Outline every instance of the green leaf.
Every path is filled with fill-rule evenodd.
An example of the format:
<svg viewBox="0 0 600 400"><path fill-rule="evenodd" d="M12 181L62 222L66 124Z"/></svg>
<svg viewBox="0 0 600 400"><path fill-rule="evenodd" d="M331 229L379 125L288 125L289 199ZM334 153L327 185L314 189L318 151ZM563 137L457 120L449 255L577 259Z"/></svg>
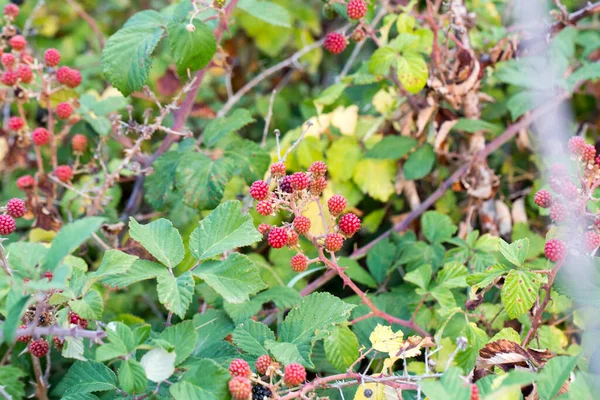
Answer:
<svg viewBox="0 0 600 400"><path fill-rule="evenodd" d="M376 75L386 75L389 71L390 68L399 57L395 50L390 47L381 47L373 53L369 62L369 72Z"/></svg>
<svg viewBox="0 0 600 400"><path fill-rule="evenodd" d="M64 343L63 348L61 352L61 356L65 358L69 358L83 361L87 361L83 354L84 354L84 339L80 337L64 337Z"/></svg>
<svg viewBox="0 0 600 400"><path fill-rule="evenodd" d="M431 145L425 143L425 145L416 150L414 153L410 154L406 162L403 167L406 180L414 180L423 178L431 172L436 158L435 153Z"/></svg>
<svg viewBox="0 0 600 400"><path fill-rule="evenodd" d="M113 390L117 388L117 379L115 373L108 367L101 363L93 361L76 361L71 367L59 385L65 388L64 395L83 393L89 393Z"/></svg>
<svg viewBox="0 0 600 400"><path fill-rule="evenodd" d="M212 119L207 125L202 136L204 142L208 147L212 147L223 137L228 134L239 130L245 126L255 122L255 120L247 109L237 109L228 117Z"/></svg>
<svg viewBox="0 0 600 400"><path fill-rule="evenodd" d="M529 240L525 238L516 241L510 244L501 239L499 243L499 249L501 253L508 261L516 266L522 266L529 251Z"/></svg>
<svg viewBox="0 0 600 400"><path fill-rule="evenodd" d="M297 291L288 287L275 286L258 294L249 301L242 303L233 303L225 302L223 306L228 315L229 315L236 324L243 322L257 314L263 307L263 304L273 302L278 308L283 309L290 308L298 304L301 299L301 297Z"/></svg>
<svg viewBox="0 0 600 400"><path fill-rule="evenodd" d="M151 350L144 355L141 360L140 363L145 372L146 377L151 381L158 383L167 380L175 371L175 361L176 355L174 352L170 352L160 347Z"/></svg>
<svg viewBox="0 0 600 400"><path fill-rule="evenodd" d="M414 138L406 136L386 136L365 154L365 158L386 159L390 159L397 160L409 153L412 149L416 147L417 142Z"/></svg>
<svg viewBox="0 0 600 400"><path fill-rule="evenodd" d="M367 255L367 266L372 275L378 283L382 283L385 279L388 273L393 266L396 254L396 247L388 238L383 240L379 241Z"/></svg>
<svg viewBox="0 0 600 400"><path fill-rule="evenodd" d="M433 380L426 380L421 383L421 387L426 396L431 400L446 400L450 399L457 400L469 400L471 397L471 390L470 385L465 385L459 368L449 368L443 375L439 381Z"/></svg>
<svg viewBox="0 0 600 400"><path fill-rule="evenodd" d="M201 264L194 270L194 274L202 279L226 300L231 303L240 303L248 300L250 295L256 293L267 286L261 279L260 274L253 261L246 256L239 253L232 253L224 261L208 261Z"/></svg>
<svg viewBox="0 0 600 400"><path fill-rule="evenodd" d="M160 334L160 338L172 344L175 348L176 357L175 362L175 366L179 365L189 357L192 353L197 340L197 334L193 322L188 320L175 325L170 326Z"/></svg>
<svg viewBox="0 0 600 400"><path fill-rule="evenodd" d="M490 339L490 343L493 342L503 339L509 340L519 344L521 343L521 339L519 333L517 332L512 328L503 328Z"/></svg>
<svg viewBox="0 0 600 400"><path fill-rule="evenodd" d="M0 384L8 395L12 396L13 400L25 398L25 384L19 379L28 376L22 370L14 366L8 365L0 367Z"/></svg>
<svg viewBox="0 0 600 400"><path fill-rule="evenodd" d="M396 163L391 160L363 159L356 166L353 177L354 181L362 191L368 194L373 198L380 201L385 202L395 193L394 184L396 177Z"/></svg>
<svg viewBox="0 0 600 400"><path fill-rule="evenodd" d="M128 271L129 269L138 258L137 256L130 255L118 250L110 249L105 252L98 270L90 275L101 278L109 275L122 274Z"/></svg>
<svg viewBox="0 0 600 400"><path fill-rule="evenodd" d="M153 59L152 54L165 31L164 23L159 13L153 10L146 10L133 15L122 28L108 39L102 53L102 69L109 82L126 96L143 87L148 78Z"/></svg>
<svg viewBox="0 0 600 400"><path fill-rule="evenodd" d="M414 30L416 23L416 21L414 17L407 13L403 13L398 16L398 18L396 22L397 30L399 34L412 33Z"/></svg>
<svg viewBox="0 0 600 400"><path fill-rule="evenodd" d="M354 281L362 284L367 286L371 288L377 288L377 282L373 278L356 260L344 257L340 257L338 261L338 265L345 268L345 273Z"/></svg>
<svg viewBox="0 0 600 400"><path fill-rule="evenodd" d="M307 366L312 366L312 360L305 358L306 354L301 354L298 345L292 343L284 342L277 342L273 340L265 340L265 346L268 351L273 354L276 360L277 360L284 364L297 363Z"/></svg>
<svg viewBox="0 0 600 400"><path fill-rule="evenodd" d="M595 62L593 63L587 63L582 66L569 76L567 80L569 90L571 93L580 82L589 81L595 81L600 79L600 63Z"/></svg>
<svg viewBox="0 0 600 400"><path fill-rule="evenodd" d="M178 231L170 221L162 218L145 225L141 225L130 216L130 236L138 242L160 262L169 268L174 268L183 260L185 253L182 239Z"/></svg>
<svg viewBox="0 0 600 400"><path fill-rule="evenodd" d="M327 158L328 170L333 180L345 182L351 179L358 163L362 156L362 149L355 138L346 136L334 141L326 152Z"/></svg>
<svg viewBox="0 0 600 400"><path fill-rule="evenodd" d="M160 264L150 261L137 259L126 272L116 275L110 275L102 277L102 282L107 285L114 288L124 288L134 283L141 281L155 278L160 275L169 275L169 272Z"/></svg>
<svg viewBox="0 0 600 400"><path fill-rule="evenodd" d="M451 290L446 287L440 285L431 289L430 293L435 299L443 310L444 311L452 309L456 307L456 301L453 294L452 294Z"/></svg>
<svg viewBox="0 0 600 400"><path fill-rule="evenodd" d="M291 28L291 17L286 9L278 4L269 1L251 0L241 0L237 7L242 10L268 24L287 28Z"/></svg>
<svg viewBox="0 0 600 400"><path fill-rule="evenodd" d="M9 244L6 248L10 262L11 268L23 273L29 273L33 272L37 265L41 264L46 257L49 249L41 243L19 242L14 242Z"/></svg>
<svg viewBox="0 0 600 400"><path fill-rule="evenodd" d="M474 133L484 131L497 135L503 132L503 127L483 120L472 119L466 118L460 118L457 122L452 128L454 130L462 131L470 133Z"/></svg>
<svg viewBox="0 0 600 400"><path fill-rule="evenodd" d="M53 271L60 261L77 248L84 242L97 230L98 230L104 221L104 218L98 217L87 217L68 224L62 227L52 241L52 244L45 258L42 270L48 270Z"/></svg>
<svg viewBox="0 0 600 400"><path fill-rule="evenodd" d="M144 392L148 383L145 372L140 363L133 359L129 359L122 362L117 372L119 383L119 387L124 391L130 394L139 394Z"/></svg>
<svg viewBox="0 0 600 400"><path fill-rule="evenodd" d="M186 27L189 21L179 22L172 22L167 27L167 31L172 55L176 62L178 73L183 76L188 69L192 72L202 69L209 63L216 51L216 40L211 28L198 19L194 19L193 24L195 29L192 33Z"/></svg>
<svg viewBox="0 0 600 400"><path fill-rule="evenodd" d="M314 101L316 104L324 106L330 105L334 103L341 95L347 86L345 83L338 83L333 85L332 85L325 89Z"/></svg>
<svg viewBox="0 0 600 400"><path fill-rule="evenodd" d="M85 294L83 298L77 300L73 300L69 301L69 306L72 310L74 312L80 315L82 318L94 320L100 320L101 318L104 306L104 302L99 292L95 290L90 290Z"/></svg>
<svg viewBox="0 0 600 400"><path fill-rule="evenodd" d="M424 264L416 269L405 274L404 279L405 281L410 282L416 285L422 289L426 290L429 285L431 279L432 273L432 267L428 264Z"/></svg>
<svg viewBox="0 0 600 400"><path fill-rule="evenodd" d="M427 64L423 56L416 52L406 51L397 59L396 64L398 79L405 89L410 93L415 94L425 87L428 77L429 77Z"/></svg>
<svg viewBox="0 0 600 400"><path fill-rule="evenodd" d="M224 156L228 158L234 166L234 175L238 175L244 178L245 182L249 185L255 181L263 178L271 163L271 159L269 153L256 143L245 139L237 140L231 143L226 147Z"/></svg>
<svg viewBox="0 0 600 400"><path fill-rule="evenodd" d="M431 243L441 243L451 238L456 233L457 229L449 216L433 211L427 211L421 219L423 233L426 239Z"/></svg>
<svg viewBox="0 0 600 400"><path fill-rule="evenodd" d="M96 360L100 362L106 361L129 354L131 352L135 349L136 345L133 333L128 326L120 322L111 322L106 331L109 342L99 347L96 352Z"/></svg>
<svg viewBox="0 0 600 400"><path fill-rule="evenodd" d="M257 357L269 353L265 347L265 341L270 340L275 340L275 335L268 326L262 323L251 320L247 320L234 329L232 336L232 339L236 346L249 355Z"/></svg>
<svg viewBox="0 0 600 400"><path fill-rule="evenodd" d="M191 207L202 210L215 208L219 205L224 193L225 186L231 177L233 172L233 166L230 160L225 158L214 160L203 154L194 152L194 153L185 154L182 158L176 173L176 186L178 190L182 192L184 202Z"/></svg>
<svg viewBox="0 0 600 400"><path fill-rule="evenodd" d="M183 319L188 308L191 302L194 290L194 280L190 271L189 271L176 278L170 274L160 275L157 278L157 289L160 303L164 305L167 310L171 311Z"/></svg>
<svg viewBox="0 0 600 400"><path fill-rule="evenodd" d="M541 400L550 400L555 396L569 377L570 373L575 367L577 363L577 357L569 357L559 356L551 359L547 362L542 370L538 375L537 380L537 385L539 394Z"/></svg>
<svg viewBox="0 0 600 400"><path fill-rule="evenodd" d="M469 272L464 264L457 262L449 262L444 265L442 270L438 273L437 282L440 285L450 289L467 287L466 278L469 274Z"/></svg>
<svg viewBox="0 0 600 400"><path fill-rule="evenodd" d="M22 296L16 301L11 305L7 304L6 306L8 309L7 315L2 327L3 331L3 341L7 343L13 343L15 333L17 328L21 323L21 318L27 306L29 300L31 296Z"/></svg>
<svg viewBox="0 0 600 400"><path fill-rule="evenodd" d="M533 305L537 297L541 284L540 277L533 273L524 271L515 270L511 270L506 277L502 288L501 295L502 302L509 317L513 319L525 314Z"/></svg>
<svg viewBox="0 0 600 400"><path fill-rule="evenodd" d="M202 359L197 362L203 367L193 368L185 374L181 380L170 386L169 391L174 399L220 400L229 398L228 387L228 382L230 378L229 372L210 359Z"/></svg>
<svg viewBox="0 0 600 400"><path fill-rule="evenodd" d="M354 333L346 326L338 326L331 331L324 341L324 347L327 359L334 367L340 371L346 371L359 356L359 346L358 339Z"/></svg>
<svg viewBox="0 0 600 400"><path fill-rule="evenodd" d="M191 234L189 247L192 254L197 260L204 260L215 256L236 248L250 245L262 239L262 235L256 230L251 216L247 214L243 215L241 209L241 203L238 201L229 201L220 205L201 221L199 225Z"/></svg>
<svg viewBox="0 0 600 400"><path fill-rule="evenodd" d="M169 151L156 159L153 164L153 173L146 177L144 185L145 191L145 198L152 206L160 210L164 207L169 195L173 190L176 172L181 160L181 153L174 151Z"/></svg>

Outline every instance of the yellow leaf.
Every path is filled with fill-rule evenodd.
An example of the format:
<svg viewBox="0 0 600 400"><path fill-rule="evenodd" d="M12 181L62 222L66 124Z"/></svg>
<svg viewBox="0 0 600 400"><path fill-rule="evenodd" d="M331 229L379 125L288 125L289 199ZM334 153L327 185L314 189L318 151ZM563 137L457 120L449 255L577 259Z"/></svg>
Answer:
<svg viewBox="0 0 600 400"><path fill-rule="evenodd" d="M394 192L394 187L393 183L395 180L397 168L395 162L391 160L363 159L357 164L353 177L354 182L359 186L362 191L368 194L375 199L383 202L387 201Z"/></svg>
<svg viewBox="0 0 600 400"><path fill-rule="evenodd" d="M53 231L49 231L39 228L32 228L29 234L29 240L32 242L51 242L57 233Z"/></svg>
<svg viewBox="0 0 600 400"><path fill-rule="evenodd" d="M386 400L385 385L376 383L368 383L359 386L355 395L354 400ZM367 389L372 391L372 395L368 398L363 394Z"/></svg>
<svg viewBox="0 0 600 400"><path fill-rule="evenodd" d="M395 356L398 352L403 343L403 332L399 330L399 331L395 333L392 331L391 327L378 324L371 334L369 338L371 342L374 349L378 351L388 353L392 356Z"/></svg>
<svg viewBox="0 0 600 400"><path fill-rule="evenodd" d="M340 130L343 135L347 135L349 136L354 135L358 121L358 106L352 104L352 106L345 108L342 106L337 107L331 114L331 124Z"/></svg>
<svg viewBox="0 0 600 400"><path fill-rule="evenodd" d="M373 97L372 103L376 110L381 114L386 114L390 112L394 109L397 104L396 100L398 97L392 88L379 90Z"/></svg>

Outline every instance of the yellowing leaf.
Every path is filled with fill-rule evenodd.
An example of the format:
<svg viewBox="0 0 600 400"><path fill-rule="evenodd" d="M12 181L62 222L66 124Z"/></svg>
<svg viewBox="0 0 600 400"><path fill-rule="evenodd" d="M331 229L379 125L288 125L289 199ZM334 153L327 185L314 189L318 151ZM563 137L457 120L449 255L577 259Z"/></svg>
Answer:
<svg viewBox="0 0 600 400"><path fill-rule="evenodd" d="M398 352L403 343L403 332L399 330L398 332L394 333L391 328L391 327L378 324L371 334L369 338L374 349L381 352L388 353L392 356L395 356Z"/></svg>
<svg viewBox="0 0 600 400"><path fill-rule="evenodd" d="M373 98L372 103L376 110L381 114L386 114L392 111L396 104L397 96L392 88L382 89L377 92Z"/></svg>
<svg viewBox="0 0 600 400"><path fill-rule="evenodd" d="M368 383L359 386L355 395L354 400L386 400L385 391L385 385L377 383ZM372 391L372 395L367 398L363 393L368 389Z"/></svg>
<svg viewBox="0 0 600 400"><path fill-rule="evenodd" d="M354 105L349 107L345 108L341 106L335 109L331 114L331 124L340 130L343 135L353 135L356 130L356 126L358 122L358 106Z"/></svg>
<svg viewBox="0 0 600 400"><path fill-rule="evenodd" d="M394 183L396 175L396 165L394 161L390 160L366 159L362 159L358 164L355 169L353 177L354 182L359 186L362 191L368 194L375 199L383 202L387 201L394 192Z"/></svg>

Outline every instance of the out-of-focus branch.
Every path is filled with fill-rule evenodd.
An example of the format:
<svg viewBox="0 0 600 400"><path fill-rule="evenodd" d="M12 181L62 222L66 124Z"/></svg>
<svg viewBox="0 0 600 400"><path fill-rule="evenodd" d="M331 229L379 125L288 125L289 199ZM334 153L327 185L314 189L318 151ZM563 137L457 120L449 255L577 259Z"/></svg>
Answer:
<svg viewBox="0 0 600 400"><path fill-rule="evenodd" d="M579 10L569 14L565 20L556 22L551 26L550 33L555 34L568 26L575 25L581 20L588 17L600 12L600 2L593 3L589 2L586 6Z"/></svg>

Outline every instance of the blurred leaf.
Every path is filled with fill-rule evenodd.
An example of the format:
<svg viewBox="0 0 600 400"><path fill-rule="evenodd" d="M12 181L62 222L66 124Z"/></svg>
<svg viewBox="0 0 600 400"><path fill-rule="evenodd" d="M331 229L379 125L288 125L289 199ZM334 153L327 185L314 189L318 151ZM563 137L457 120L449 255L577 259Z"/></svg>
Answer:
<svg viewBox="0 0 600 400"><path fill-rule="evenodd" d="M171 22L167 27L168 37L171 49L171 53L176 62L178 73L184 77L188 69L192 72L202 69L209 63L216 51L216 40L211 28L197 19L194 19L193 25L196 29L191 32L186 28L190 21L178 22Z"/></svg>

